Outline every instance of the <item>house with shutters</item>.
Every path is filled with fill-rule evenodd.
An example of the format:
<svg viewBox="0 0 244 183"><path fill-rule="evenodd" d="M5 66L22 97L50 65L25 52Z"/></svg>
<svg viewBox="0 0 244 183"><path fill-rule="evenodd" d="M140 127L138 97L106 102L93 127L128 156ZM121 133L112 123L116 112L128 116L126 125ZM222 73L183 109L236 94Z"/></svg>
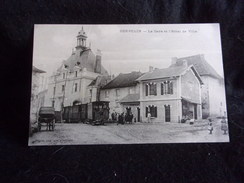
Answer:
<svg viewBox="0 0 244 183"><path fill-rule="evenodd" d="M100 89L100 100L103 101L107 101L109 102L110 114L110 119L113 112L114 113L120 113L124 112L125 114L128 113L128 114L132 113L134 117L133 121L141 121L140 106L139 96L140 98L138 81L135 80L139 78L139 77L143 75L143 73L133 71L135 72L120 74L105 85Z"/></svg>
<svg viewBox="0 0 244 183"><path fill-rule="evenodd" d="M147 121L148 113L151 113L151 122L180 122L182 118L186 118L186 117L197 120L202 118L201 95L201 87L203 83L200 76L193 65L188 66L185 62L184 65L161 69L155 69L147 73L135 80L139 82L139 97L141 117L142 121Z"/></svg>
<svg viewBox="0 0 244 183"><path fill-rule="evenodd" d="M202 80L204 84L203 84L201 88L202 106L202 110L203 118L223 116L226 115L226 100L225 91L224 78L219 75L216 71L206 60L203 54L197 54L199 55L195 55L187 57L178 58L176 57L172 58L172 62L170 67L176 67L181 66L185 62L188 66L193 65L196 70L201 77Z"/></svg>

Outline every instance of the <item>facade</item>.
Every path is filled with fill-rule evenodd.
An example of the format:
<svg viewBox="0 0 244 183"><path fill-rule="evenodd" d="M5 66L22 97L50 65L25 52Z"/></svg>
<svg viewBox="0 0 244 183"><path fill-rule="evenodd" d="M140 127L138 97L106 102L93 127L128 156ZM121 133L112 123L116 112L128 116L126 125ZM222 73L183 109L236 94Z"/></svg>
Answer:
<svg viewBox="0 0 244 183"><path fill-rule="evenodd" d="M41 79L41 74L45 73L45 71L39 69L33 66L32 71L32 85L31 96L30 113L30 131L32 131L32 129L37 121L37 114L39 110L40 106L40 101L38 96L41 87L40 83Z"/></svg>
<svg viewBox="0 0 244 183"><path fill-rule="evenodd" d="M170 68L160 69L156 69L143 75L136 80L139 82L140 94L140 104L141 118L143 122L146 122L150 113L152 123L153 122L180 122L184 118L197 119L195 120L201 119L202 115L201 104L201 89L202 81L194 66L187 66L186 63L184 65Z"/></svg>
<svg viewBox="0 0 244 183"><path fill-rule="evenodd" d="M202 111L203 117L204 119L209 117L224 116L226 112L226 100L225 93L224 80L207 62L204 57L204 55L195 55L193 56L181 58L172 58L172 63L170 67L174 67L177 66L182 65L182 62L186 62L188 66L193 65L201 77L202 80L204 84L203 84L201 89L202 101Z"/></svg>
<svg viewBox="0 0 244 183"><path fill-rule="evenodd" d="M128 113L132 113L134 118L133 120L136 121L140 121L140 113L139 92L139 87L138 82L135 80L141 76L142 76L142 72L133 72L125 74L120 74L112 80L107 84L101 88L100 97L101 101L109 101L110 115L111 118L112 113L120 113L124 112L125 114Z"/></svg>
<svg viewBox="0 0 244 183"><path fill-rule="evenodd" d="M98 85L94 86L90 85L91 83L99 80L98 78L104 77L108 77L108 72L104 68L101 63L101 51L97 49L96 56L93 52L90 47L87 47L86 44L87 36L85 32L82 27L82 30L78 33L77 38L77 44L76 48L68 59L64 61L54 74L50 77L45 105L54 107L56 111L61 111L65 108L76 106L80 106L72 109L78 110L87 109L87 104L98 100L97 95L98 89L97 91Z"/></svg>

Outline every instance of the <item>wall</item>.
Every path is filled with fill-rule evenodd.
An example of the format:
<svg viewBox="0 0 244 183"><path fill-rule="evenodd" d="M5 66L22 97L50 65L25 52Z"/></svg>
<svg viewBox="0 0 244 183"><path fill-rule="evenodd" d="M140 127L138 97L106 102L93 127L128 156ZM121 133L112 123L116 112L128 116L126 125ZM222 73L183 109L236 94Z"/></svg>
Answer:
<svg viewBox="0 0 244 183"><path fill-rule="evenodd" d="M110 113L110 117L113 112L121 113L123 112L123 108L119 102L122 99L129 94L129 89L131 93L139 93L139 86L137 85L138 86L126 87L121 88L107 89L102 89L100 93L100 100L103 101L109 101ZM119 89L119 96L116 96L116 89ZM108 97L105 96L106 91L110 92L109 93Z"/></svg>
<svg viewBox="0 0 244 183"><path fill-rule="evenodd" d="M53 95L55 98L55 110L60 111L61 107L62 101L64 101L64 106L72 106L74 101L81 101L84 105L84 103L88 103L90 100L90 95L87 90L88 85L100 74L96 73L95 73L84 70L80 72L80 71L76 69L76 70L73 71L79 71L77 77L75 77L75 72L69 73L70 72L65 71L56 76L56 81L55 83L55 78L52 76L49 83L47 95L45 103L47 106L51 106L53 97ZM63 73L67 74L68 73L67 78L63 79ZM62 92L62 85L65 85L65 92ZM55 94L54 96L53 94L53 89L55 85L56 89ZM75 84L77 84L77 90L75 93Z"/></svg>
<svg viewBox="0 0 244 183"><path fill-rule="evenodd" d="M202 97L203 107L202 111L203 115L203 118L210 116L210 117L223 116L226 111L227 111L226 106L225 87L224 82L218 79L210 77L211 76L202 76L202 81L203 79L204 84L202 87Z"/></svg>
<svg viewBox="0 0 244 183"><path fill-rule="evenodd" d="M170 105L170 114L171 122L179 122L179 121L181 118L181 112L180 112L182 108L181 105L181 100L161 100L157 101L145 101L140 103L141 114L142 122L147 122L146 113L146 107L150 105L158 106L157 107L157 118L152 118L152 122L165 122L165 109L164 105Z"/></svg>
<svg viewBox="0 0 244 183"><path fill-rule="evenodd" d="M185 74L181 76L181 96L188 99L198 103L200 104L201 102L201 90L199 81L193 73L191 69L189 70L187 70Z"/></svg>
<svg viewBox="0 0 244 183"><path fill-rule="evenodd" d="M209 117L210 113L209 108L209 78L208 80L209 76L201 76L201 78L203 81L203 85L201 87L201 91L202 107L202 118L205 119L208 117Z"/></svg>
<svg viewBox="0 0 244 183"><path fill-rule="evenodd" d="M156 80L144 81L140 83L140 100L144 101L151 100L168 99L174 99L178 97L179 93L178 86L178 81L177 83L178 78L172 79L169 80L173 82L173 94L167 94L161 95L161 83L167 79L160 79ZM148 83L150 83L152 82L156 83L157 87L157 95L150 95L146 96L146 86L144 86Z"/></svg>
<svg viewBox="0 0 244 183"><path fill-rule="evenodd" d="M224 114L227 110L226 109L226 101L225 92L224 83L217 79L210 77L209 78L209 107L210 115L211 117L220 116L224 116Z"/></svg>

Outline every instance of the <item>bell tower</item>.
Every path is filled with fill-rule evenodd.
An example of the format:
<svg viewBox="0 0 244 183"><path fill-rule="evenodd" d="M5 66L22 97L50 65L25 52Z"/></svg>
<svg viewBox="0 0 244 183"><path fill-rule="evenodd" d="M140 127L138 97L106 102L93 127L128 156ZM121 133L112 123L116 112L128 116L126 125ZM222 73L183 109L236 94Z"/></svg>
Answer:
<svg viewBox="0 0 244 183"><path fill-rule="evenodd" d="M77 39L77 44L76 49L82 49L83 50L87 48L86 46L86 42L87 36L84 30L83 31L83 26L82 29L78 32Z"/></svg>

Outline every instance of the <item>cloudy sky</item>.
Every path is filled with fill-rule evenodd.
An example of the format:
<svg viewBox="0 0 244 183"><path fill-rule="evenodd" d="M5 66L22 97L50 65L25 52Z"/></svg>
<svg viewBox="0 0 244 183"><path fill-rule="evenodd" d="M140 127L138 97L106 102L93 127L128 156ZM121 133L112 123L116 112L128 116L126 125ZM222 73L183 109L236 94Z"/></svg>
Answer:
<svg viewBox="0 0 244 183"><path fill-rule="evenodd" d="M94 52L95 53L98 48L102 51L102 65L112 74L127 73L133 71L139 71L144 72L148 71L149 66L160 68L164 68L170 65L172 57L181 57L190 56L198 54L204 54L208 63L214 67L219 74L223 76L223 71L221 47L219 28L219 24L178 24L154 25L150 25L66 25L35 25L34 40L33 64L39 68L45 70L49 76L64 60L66 60L71 54L76 45L76 36L83 26L83 27L88 37L87 42L87 47L91 42L91 47Z"/></svg>

